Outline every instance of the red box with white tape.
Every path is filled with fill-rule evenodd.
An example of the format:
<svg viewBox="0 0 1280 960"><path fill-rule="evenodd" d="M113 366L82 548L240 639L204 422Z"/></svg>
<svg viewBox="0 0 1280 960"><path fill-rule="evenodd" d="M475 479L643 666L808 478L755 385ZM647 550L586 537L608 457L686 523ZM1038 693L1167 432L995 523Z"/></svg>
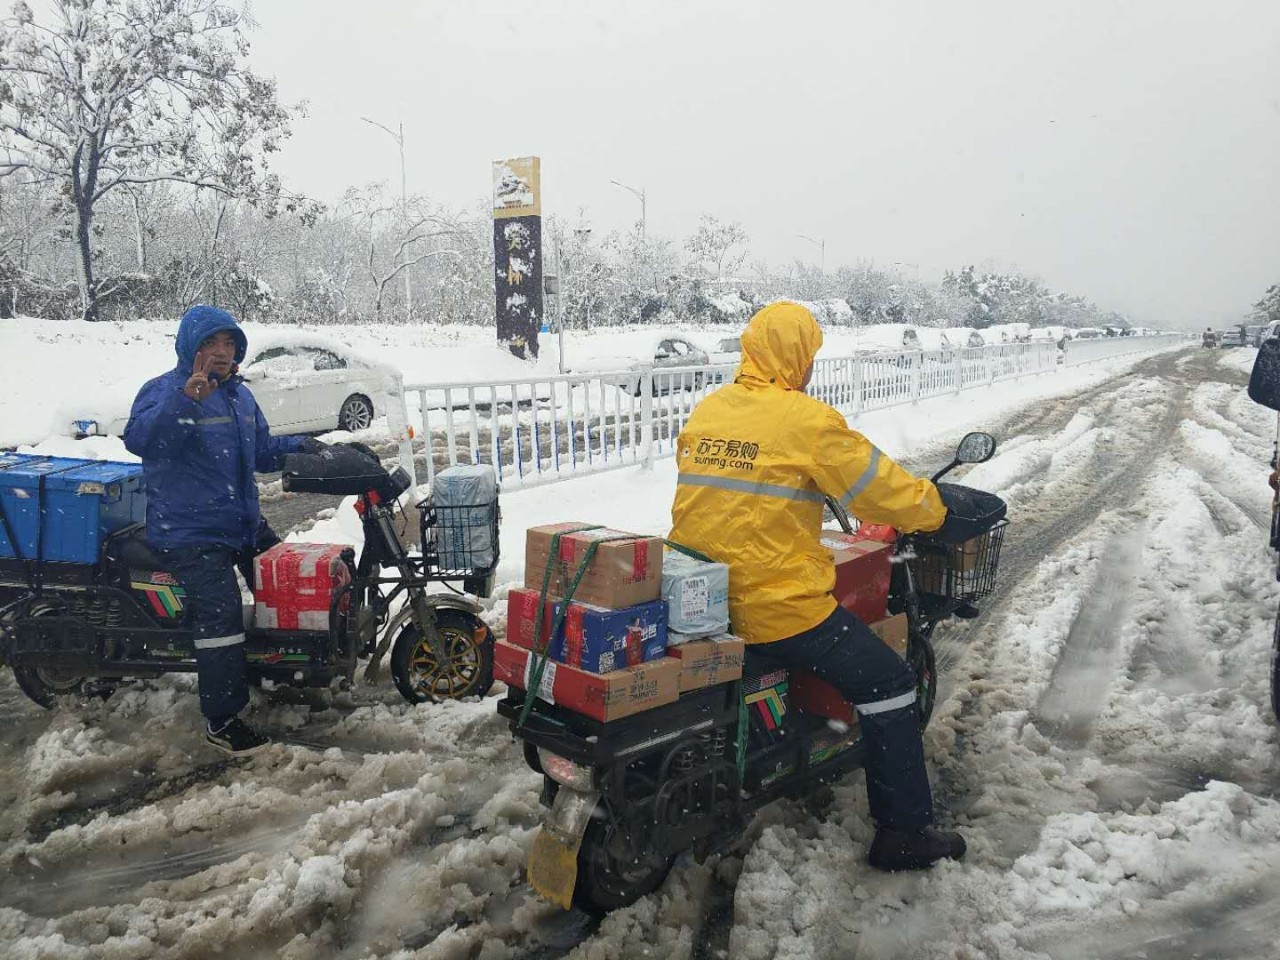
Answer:
<svg viewBox="0 0 1280 960"><path fill-rule="evenodd" d="M281 543L259 554L254 561L255 585L255 624L256 628L325 632L329 630L329 613L334 593L350 582L350 570L341 555L346 546L333 544Z"/></svg>

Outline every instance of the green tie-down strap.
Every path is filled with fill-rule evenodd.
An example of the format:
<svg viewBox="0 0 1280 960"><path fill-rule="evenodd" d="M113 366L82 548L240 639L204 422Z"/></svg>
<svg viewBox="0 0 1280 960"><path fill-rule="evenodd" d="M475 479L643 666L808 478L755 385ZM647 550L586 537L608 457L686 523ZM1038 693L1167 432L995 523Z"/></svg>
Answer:
<svg viewBox="0 0 1280 960"><path fill-rule="evenodd" d="M745 693L740 682L739 715L735 747L736 751L736 762L740 785L744 776L747 742L748 713L745 697ZM699 561L711 563L719 562L698 551L670 539L665 539L664 543L673 550ZM732 634L732 623L729 628Z"/></svg>
<svg viewBox="0 0 1280 960"><path fill-rule="evenodd" d="M544 620L543 612L548 595L552 571L557 558L563 533L553 533L535 615L535 627L525 700L515 728L520 729L524 724L536 698L549 656L550 643L562 626L570 603L600 545L609 542L636 539L635 535L624 534L592 540L563 597L563 602L547 637L542 637ZM577 534L589 529L600 529L599 524L568 532Z"/></svg>

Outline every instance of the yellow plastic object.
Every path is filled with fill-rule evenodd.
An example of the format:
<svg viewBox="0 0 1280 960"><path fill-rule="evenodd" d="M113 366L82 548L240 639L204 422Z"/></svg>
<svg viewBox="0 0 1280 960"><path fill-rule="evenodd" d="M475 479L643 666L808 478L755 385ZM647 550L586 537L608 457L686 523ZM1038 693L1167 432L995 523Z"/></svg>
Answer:
<svg viewBox="0 0 1280 960"><path fill-rule="evenodd" d="M572 906L572 898L577 876L577 857L581 842L580 836L572 844L543 826L535 836L530 852L527 873L530 885L540 897L568 911Z"/></svg>

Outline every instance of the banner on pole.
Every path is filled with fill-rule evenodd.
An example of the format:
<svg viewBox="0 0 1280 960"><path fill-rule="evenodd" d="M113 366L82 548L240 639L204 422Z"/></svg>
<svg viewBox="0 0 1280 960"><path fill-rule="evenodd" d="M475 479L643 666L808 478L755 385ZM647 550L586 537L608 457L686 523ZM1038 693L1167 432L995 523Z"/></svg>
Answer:
<svg viewBox="0 0 1280 960"><path fill-rule="evenodd" d="M538 354L538 335L544 319L540 179L540 160L536 157L525 157L493 162L493 194L496 310L497 340L515 355L524 359L535 359Z"/></svg>

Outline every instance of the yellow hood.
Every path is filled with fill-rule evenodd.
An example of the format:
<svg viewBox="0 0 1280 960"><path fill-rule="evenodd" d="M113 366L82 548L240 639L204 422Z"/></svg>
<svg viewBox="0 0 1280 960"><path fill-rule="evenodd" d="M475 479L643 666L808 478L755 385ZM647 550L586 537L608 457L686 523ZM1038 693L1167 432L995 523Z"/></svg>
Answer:
<svg viewBox="0 0 1280 960"><path fill-rule="evenodd" d="M735 378L776 384L792 390L800 390L806 372L821 346L824 338L821 329L809 310L794 302L782 301L765 306L753 316L741 338L742 359Z"/></svg>

